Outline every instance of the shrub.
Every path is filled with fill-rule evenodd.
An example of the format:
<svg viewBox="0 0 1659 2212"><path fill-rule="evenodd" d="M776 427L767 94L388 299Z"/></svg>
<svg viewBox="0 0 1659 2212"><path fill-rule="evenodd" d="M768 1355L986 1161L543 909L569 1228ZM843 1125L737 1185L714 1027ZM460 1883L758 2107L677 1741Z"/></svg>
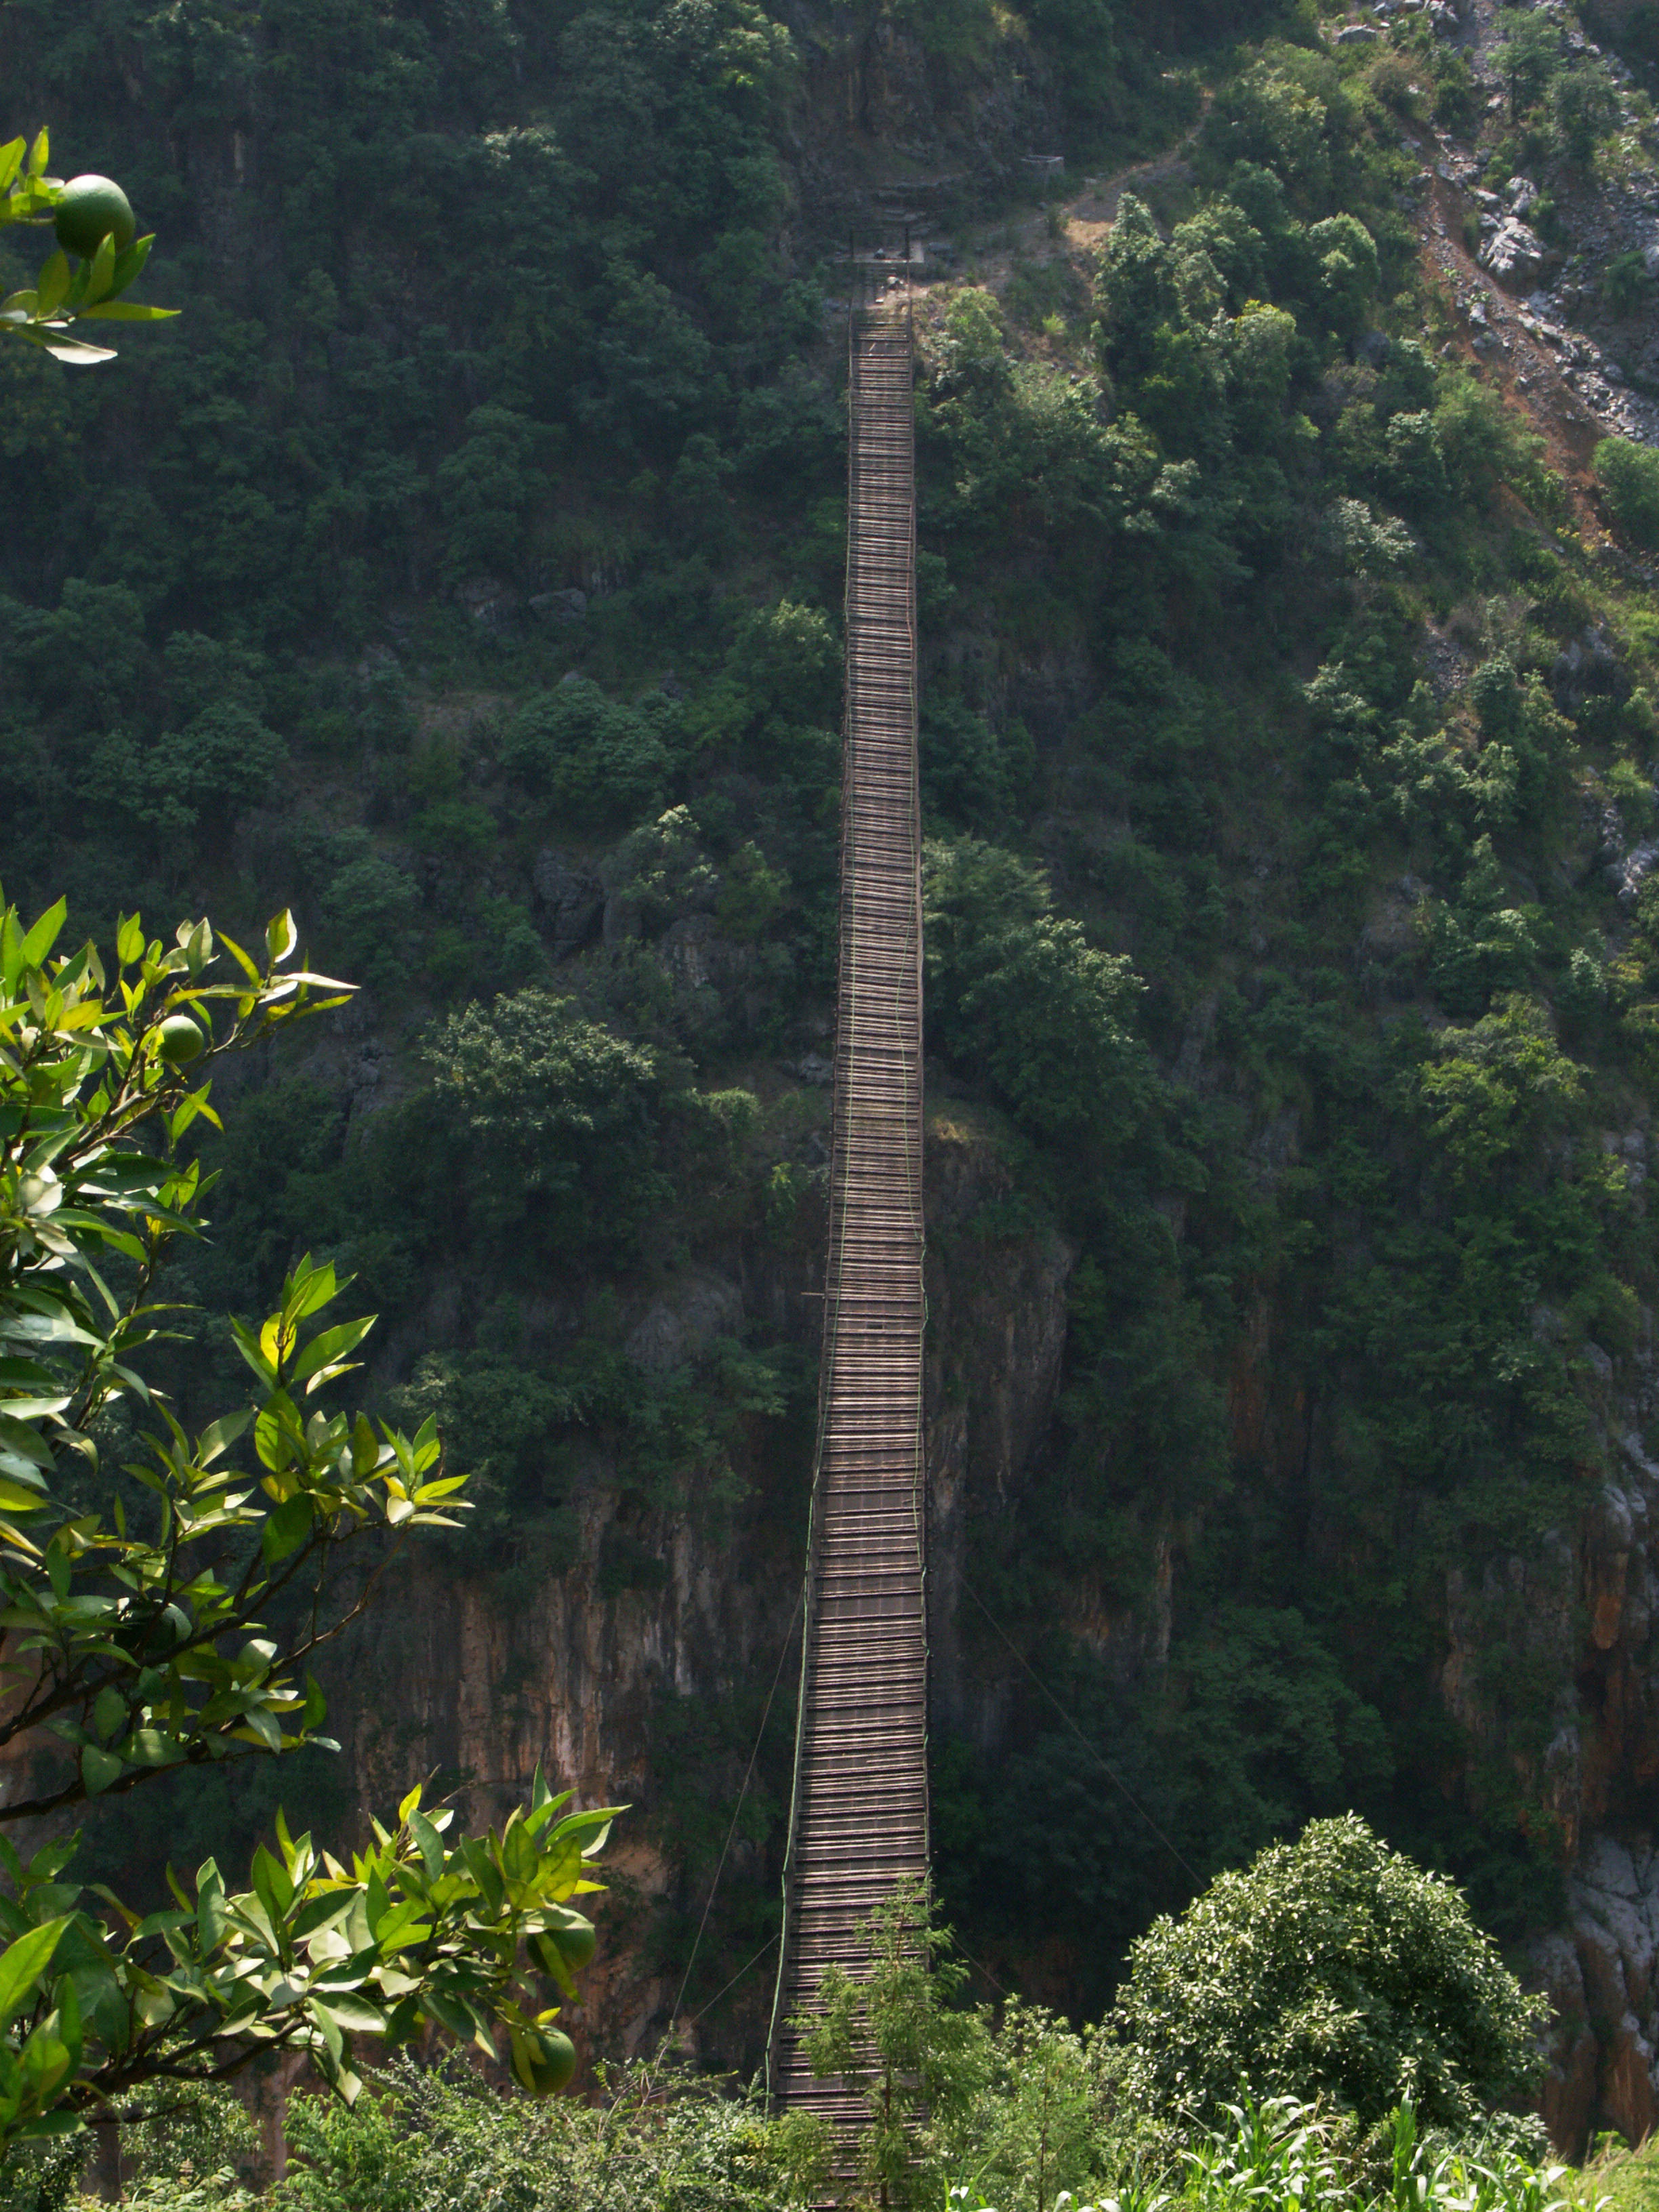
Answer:
<svg viewBox="0 0 1659 2212"><path fill-rule="evenodd" d="M663 2065L632 2065L611 2076L599 2106L503 2096L460 2065L426 2072L399 2063L378 2079L383 2102L362 2099L354 2112L319 2099L295 2099L289 2107L291 2140L306 2163L292 2167L275 2201L282 2212L500 2212L498 2209L580 2204L587 2212L765 2212L811 2201L822 2160L816 2130L801 2129L800 2116L769 2123L751 2097L729 2098Z"/></svg>
<svg viewBox="0 0 1659 2212"><path fill-rule="evenodd" d="M1603 491L1609 514L1618 526L1644 546L1659 549L1659 451L1619 436L1600 441L1593 456L1594 472Z"/></svg>
<svg viewBox="0 0 1659 2212"><path fill-rule="evenodd" d="M396 982L406 963L408 934L419 907L419 892L411 877L372 850L349 862L332 877L322 896L321 905L330 939L345 968L371 987L387 989Z"/></svg>
<svg viewBox="0 0 1659 2212"><path fill-rule="evenodd" d="M655 1055L581 1017L574 1001L533 988L486 1005L473 1004L441 1023L424 1047L441 1123L460 1156L460 1176L477 1227L488 1232L539 1231L556 1240L623 1241L671 1194L654 1168L655 1106L661 1083Z"/></svg>
<svg viewBox="0 0 1659 2212"><path fill-rule="evenodd" d="M1607 311L1616 319L1635 314L1647 301L1652 288L1643 252L1631 249L1611 257L1601 271L1601 289Z"/></svg>
<svg viewBox="0 0 1659 2212"><path fill-rule="evenodd" d="M928 1019L947 1052L984 1073L1023 1123L1039 1133L1120 1143L1135 1122L1148 1095L1151 1066L1130 1025L1142 985L1126 959L1091 948L1077 922L1055 917L1045 874L1008 852L972 838L928 844L925 865Z"/></svg>
<svg viewBox="0 0 1659 2212"><path fill-rule="evenodd" d="M660 806L670 777L672 757L669 740L678 715L674 703L664 694L650 695L628 706L613 701L592 680L579 677L530 699L510 724L501 746L501 764L537 794L546 798L576 820L596 826L637 817Z"/></svg>
<svg viewBox="0 0 1659 2212"><path fill-rule="evenodd" d="M1116 2024L1133 2045L1134 2087L1153 2112L1214 2116L1247 2085L1251 2096L1329 2097L1372 2124L1407 2098L1429 2123L1461 2130L1476 2122L1481 2106L1514 2095L1536 2068L1534 2036L1545 2014L1544 2000L1525 1996L1453 1885L1389 1849L1356 1814L1311 1823L1296 1844L1270 1846L1243 1870L1221 1875L1177 1920L1164 1916L1133 1947Z"/></svg>

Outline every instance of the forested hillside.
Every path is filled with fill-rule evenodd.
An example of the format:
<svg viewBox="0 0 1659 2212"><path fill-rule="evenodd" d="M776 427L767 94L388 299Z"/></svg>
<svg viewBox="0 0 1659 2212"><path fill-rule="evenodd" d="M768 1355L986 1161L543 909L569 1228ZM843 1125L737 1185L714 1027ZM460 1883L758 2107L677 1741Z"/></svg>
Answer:
<svg viewBox="0 0 1659 2212"><path fill-rule="evenodd" d="M747 0L4 0L0 137L51 123L57 165L117 175L160 241L146 295L186 311L86 373L0 348L0 879L27 908L67 891L77 933L207 911L234 931L292 902L317 963L366 987L351 1010L259 1066L216 1140L212 1230L171 1285L204 1315L173 1382L203 1414L230 1388L229 1334L306 1249L334 1258L383 1316L375 1390L404 1419L436 1413L478 1508L383 1605L331 1685L348 1748L91 1838L105 1855L242 1848L284 1785L328 1819L434 1766L482 1791L548 1763L635 1804L592 2042L649 2047L664 2033L775 1671L782 1680L684 2012L710 2002L775 1928L822 1246L838 782L846 236L896 190L930 228L917 303L929 1062L936 1825L943 1885L969 1951L998 1981L1093 2014L1146 1922L1270 1838L1345 1808L1468 1885L1478 1917L1577 2009L1558 2042L1562 2125L1652 2111L1617 2072L1651 2025L1631 1938L1583 1935L1592 1875L1645 1916L1658 1741L1646 1534L1659 1483L1646 1176L1659 1028L1659 631L1643 548L1659 542L1659 463L1598 433L1639 420L1659 208L1646 13L1582 26L1572 5L1333 12L1086 0L904 0L860 10ZM1520 362L1522 294L1529 331L1571 308L1613 365L1587 415ZM696 2048L751 2059L765 2014L764 1965L708 2012ZM1496 294L1471 257L1521 204L1539 258Z"/></svg>

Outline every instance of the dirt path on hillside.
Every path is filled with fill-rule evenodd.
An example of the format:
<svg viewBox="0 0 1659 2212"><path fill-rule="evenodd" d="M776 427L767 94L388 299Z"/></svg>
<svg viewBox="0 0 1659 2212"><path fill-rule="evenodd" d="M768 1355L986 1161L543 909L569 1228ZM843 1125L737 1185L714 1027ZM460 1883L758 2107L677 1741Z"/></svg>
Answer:
<svg viewBox="0 0 1659 2212"><path fill-rule="evenodd" d="M1416 221L1421 268L1449 313L1453 349L1481 367L1489 381L1526 413L1546 443L1546 463L1564 480L1581 536L1591 548L1612 544L1589 485L1594 447L1610 433L1659 444L1659 406L1626 386L1623 372L1547 286L1541 274L1527 294L1510 289L1483 266L1466 240L1466 223L1501 214L1503 196L1483 191L1474 137L1466 141L1434 125L1413 123L1401 128L1401 144L1423 157ZM1499 95L1491 52L1499 29L1495 0L1473 0L1462 44L1488 105Z"/></svg>

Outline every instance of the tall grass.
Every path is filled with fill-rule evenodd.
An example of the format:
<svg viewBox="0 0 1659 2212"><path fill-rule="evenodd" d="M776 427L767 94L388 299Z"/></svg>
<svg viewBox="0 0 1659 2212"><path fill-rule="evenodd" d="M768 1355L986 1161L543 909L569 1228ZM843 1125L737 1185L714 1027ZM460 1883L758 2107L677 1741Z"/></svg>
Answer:
<svg viewBox="0 0 1659 2212"><path fill-rule="evenodd" d="M1059 2192L1054 2212L1659 2212L1659 2165L1641 2166L1638 2159L1580 2170L1540 2162L1527 2153L1527 2129L1497 2125L1480 2141L1462 2142L1420 2134L1410 2104L1398 2106L1382 2130L1364 2136L1348 2118L1322 2107L1282 2097L1227 2106L1224 2124L1158 2154L1140 2149L1122 2175L1081 2204L1069 2190ZM948 2191L947 2212L998 2212L972 2185L957 2185ZM1623 2173L1625 2189L1600 2186Z"/></svg>

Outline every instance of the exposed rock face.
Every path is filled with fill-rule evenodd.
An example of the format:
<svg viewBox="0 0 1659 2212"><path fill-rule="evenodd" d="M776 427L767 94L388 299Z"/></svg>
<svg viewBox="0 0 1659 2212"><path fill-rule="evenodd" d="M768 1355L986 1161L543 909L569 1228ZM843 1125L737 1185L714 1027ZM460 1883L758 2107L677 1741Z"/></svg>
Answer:
<svg viewBox="0 0 1659 2212"><path fill-rule="evenodd" d="M809 1468L803 1451L781 1464L757 1457L739 1468L750 1494L730 1511L663 1510L619 1487L598 1456L574 1500L575 1563L563 1574L536 1574L509 1601L493 1579L458 1580L438 1562L415 1565L363 1627L334 1697L349 1737L366 1808L397 1798L415 1771L433 1766L472 1775L469 1817L499 1820L538 1763L584 1802L631 1805L608 1857L601 1953L571 2014L574 2033L593 2052L654 2052L670 2027L675 1988L650 1967L645 1917L679 1879L651 1819L662 1780L656 1762L674 1754L658 1723L665 1699L708 1699L771 1678L791 1638L800 1571ZM927 1153L929 1343L927 1462L930 1483L935 1698L954 1722L987 1721L964 1692L953 1632L967 1516L1011 1505L1039 1455L1058 1381L1066 1333L1066 1285L1076 1255L1053 1234L1001 1231L983 1210L1007 1195L1012 1180L972 1116L935 1118ZM698 1265L653 1291L623 1341L629 1356L645 1371L691 1364L719 1339L740 1335L746 1320L793 1311L793 1334L812 1342L820 1308L800 1291L823 1278L816 1262L781 1273L776 1262L738 1254L728 1270ZM738 2045L702 2055L748 2066L757 2061L771 1996L769 1973L757 1968L745 1992ZM759 1874L757 1847L739 1837L732 1863ZM787 1692L796 1664L792 1650L781 1670Z"/></svg>
<svg viewBox="0 0 1659 2212"><path fill-rule="evenodd" d="M1483 244L1479 255L1480 263L1508 289L1518 292L1528 292L1536 284L1545 265L1546 250L1541 240L1529 227L1515 216L1504 216Z"/></svg>
<svg viewBox="0 0 1659 2212"><path fill-rule="evenodd" d="M1541 2106L1555 2142L1577 2153L1594 2127L1616 2127L1632 2143L1642 2142L1659 2118L1659 2084L1656 2084L1655 2054L1659 2044L1659 1989L1656 1988L1656 1958L1659 1954L1659 1857L1644 1841L1629 1846L1604 1833L1593 1838L1569 1882L1570 1932L1548 1937L1536 1950L1539 1973L1559 2014Z"/></svg>
<svg viewBox="0 0 1659 2212"><path fill-rule="evenodd" d="M1006 35L984 57L955 64L927 54L915 30L890 12L808 8L799 0L785 13L805 62L793 155L800 165L803 222L822 240L841 237L847 221L868 210L868 194L903 178L903 191L913 204L927 204L936 185L948 191L966 179L1006 179L1033 150L1053 146L1056 133L1052 90L1030 41Z"/></svg>
<svg viewBox="0 0 1659 2212"><path fill-rule="evenodd" d="M1535 1773L1571 1862L1566 1885L1566 1928L1533 1946L1534 1969L1558 2009L1541 2106L1556 2143L1576 2156L1595 2130L1609 2126L1638 2142L1659 2122L1659 1995L1654 1966L1659 1949L1659 1863L1653 1827L1652 1785L1659 1772L1659 1642L1654 1636L1656 1591L1659 1591L1659 1465L1648 1459L1635 1425L1613 1436L1623 1467L1585 1511L1576 1548L1558 1538L1526 1567L1513 1562L1517 1615L1527 1622L1532 1655L1544 1661L1560 1684L1555 1731L1540 1753L1493 1734L1492 1692L1476 1686L1472 1615L1465 1625L1453 1602L1453 1651L1442 1687L1478 1746ZM1464 1685L1449 1678L1465 1668Z"/></svg>
<svg viewBox="0 0 1659 2212"><path fill-rule="evenodd" d="M598 879L584 872L550 848L538 854L532 877L537 898L551 920L555 958L562 958L579 949L592 934L605 905L604 888Z"/></svg>

